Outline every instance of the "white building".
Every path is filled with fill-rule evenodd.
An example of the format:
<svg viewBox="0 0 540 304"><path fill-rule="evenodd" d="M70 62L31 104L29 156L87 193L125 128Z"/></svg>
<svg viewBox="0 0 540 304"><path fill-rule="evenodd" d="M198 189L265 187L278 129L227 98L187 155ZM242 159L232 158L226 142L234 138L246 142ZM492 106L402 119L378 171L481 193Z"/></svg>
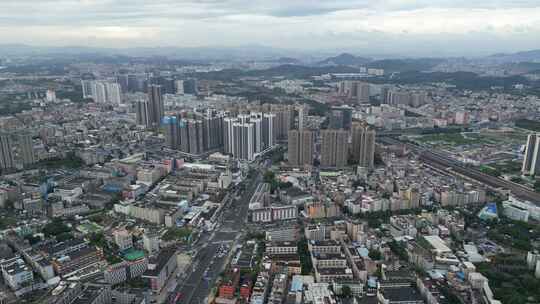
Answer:
<svg viewBox="0 0 540 304"><path fill-rule="evenodd" d="M46 92L46 98L47 102L56 102L56 94L54 90L50 89L49 88Z"/></svg>
<svg viewBox="0 0 540 304"><path fill-rule="evenodd" d="M33 273L31 268L26 265L23 259L19 257L16 257L11 259L4 261L0 265L4 282L8 286L14 291L19 289L25 285L31 284L33 281Z"/></svg>
<svg viewBox="0 0 540 304"><path fill-rule="evenodd" d="M143 245L144 249L148 252L149 255L153 255L159 252L160 244L159 234L152 232L145 232L143 235Z"/></svg>
<svg viewBox="0 0 540 304"><path fill-rule="evenodd" d="M129 249L133 247L133 239L131 233L130 233L125 229L114 230L113 234L115 242L118 246L121 251L123 251Z"/></svg>

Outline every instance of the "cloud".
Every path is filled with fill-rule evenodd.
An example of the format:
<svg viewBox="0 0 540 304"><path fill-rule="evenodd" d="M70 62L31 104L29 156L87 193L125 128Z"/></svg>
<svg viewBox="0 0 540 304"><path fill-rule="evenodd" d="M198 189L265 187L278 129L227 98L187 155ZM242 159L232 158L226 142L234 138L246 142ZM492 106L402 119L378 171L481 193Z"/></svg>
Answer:
<svg viewBox="0 0 540 304"><path fill-rule="evenodd" d="M197 0L1 0L0 5L0 40L9 43L21 43L51 45L81 45L115 47L140 46L187 46L264 44L277 47L304 49L348 49L375 54L381 50L407 54L436 55L442 52L456 54L486 53L524 49L540 48L540 3L536 0L507 1L503 0L420 0L416 1L402 0Z"/></svg>

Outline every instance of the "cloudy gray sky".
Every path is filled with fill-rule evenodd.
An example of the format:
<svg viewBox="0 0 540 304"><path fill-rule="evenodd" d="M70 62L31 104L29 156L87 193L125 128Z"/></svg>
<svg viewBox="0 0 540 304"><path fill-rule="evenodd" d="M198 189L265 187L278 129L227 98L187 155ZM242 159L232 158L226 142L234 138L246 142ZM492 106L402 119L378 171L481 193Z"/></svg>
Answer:
<svg viewBox="0 0 540 304"><path fill-rule="evenodd" d="M0 43L22 43L34 45L59 46L72 45L110 47L159 46L178 46L182 47L259 45L304 50L316 49L353 51L359 54L392 53L406 55L476 55L540 48L540 0L315 0L0 0Z"/></svg>

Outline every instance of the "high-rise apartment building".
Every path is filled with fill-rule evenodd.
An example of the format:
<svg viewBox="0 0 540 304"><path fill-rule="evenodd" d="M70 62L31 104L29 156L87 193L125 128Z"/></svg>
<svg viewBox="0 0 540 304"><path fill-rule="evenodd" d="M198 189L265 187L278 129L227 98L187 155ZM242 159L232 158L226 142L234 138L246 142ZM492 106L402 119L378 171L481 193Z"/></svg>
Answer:
<svg viewBox="0 0 540 304"><path fill-rule="evenodd" d="M94 100L94 102L98 103L121 104L121 85L118 83L104 81L82 80L81 84L83 91L83 98L90 98Z"/></svg>
<svg viewBox="0 0 540 304"><path fill-rule="evenodd" d="M35 154L34 149L32 135L27 133L23 133L23 134L18 135L18 145L20 156L20 161L21 159L23 165L25 166L30 165L36 162Z"/></svg>
<svg viewBox="0 0 540 304"><path fill-rule="evenodd" d="M339 83L338 88L338 94L345 97L349 99L355 100L359 103L365 103L369 102L370 90L369 83L359 81L355 81L347 80L348 81L343 81Z"/></svg>
<svg viewBox="0 0 540 304"><path fill-rule="evenodd" d="M373 168L374 164L375 142L375 130L371 129L367 124L363 123L355 123L352 127L352 156L354 160L358 161L358 165L362 167Z"/></svg>
<svg viewBox="0 0 540 304"><path fill-rule="evenodd" d="M347 165L348 149L348 131L342 130L329 130L322 130L321 133L322 142L321 145L321 167L335 167L339 168L343 167Z"/></svg>
<svg viewBox="0 0 540 304"><path fill-rule="evenodd" d="M12 149L11 139L9 134L0 134L0 169L14 168L14 163Z"/></svg>
<svg viewBox="0 0 540 304"><path fill-rule="evenodd" d="M164 106L163 99L161 91L161 86L157 85L150 85L148 88L148 113L147 115L148 119L148 123L147 127L155 129L159 128L161 122L164 115Z"/></svg>
<svg viewBox="0 0 540 304"><path fill-rule="evenodd" d="M313 164L314 144L314 135L312 131L306 130L301 131L297 130L291 130L288 134L288 160L291 165L296 166L311 165Z"/></svg>
<svg viewBox="0 0 540 304"><path fill-rule="evenodd" d="M234 142L233 153L232 153L235 158L243 160L253 160L255 152L255 130L254 123L250 123L248 122L244 123L240 122L233 123L233 134Z"/></svg>
<svg viewBox="0 0 540 304"><path fill-rule="evenodd" d="M175 116L165 116L163 119L162 123L165 137L166 146L171 149L175 150L179 148L180 137L179 134L179 127L178 118Z"/></svg>
<svg viewBox="0 0 540 304"><path fill-rule="evenodd" d="M228 154L233 154L234 140L234 130L233 126L237 119L228 117L223 119L223 138L224 152Z"/></svg>
<svg viewBox="0 0 540 304"><path fill-rule="evenodd" d="M409 92L405 91L393 90L389 90L387 93L386 99L386 103L390 105L410 105L411 103L411 95Z"/></svg>
<svg viewBox="0 0 540 304"><path fill-rule="evenodd" d="M273 113L254 112L250 114L241 114L234 118L230 117L222 118L222 141L225 153L233 155L234 158L245 160L253 160L257 154L262 152L272 147L276 144L276 137L275 133L276 127L276 115Z"/></svg>
<svg viewBox="0 0 540 304"><path fill-rule="evenodd" d="M223 116L220 114L215 116L214 113L209 113L202 119L203 127L203 147L205 151L221 148L223 145Z"/></svg>
<svg viewBox="0 0 540 304"><path fill-rule="evenodd" d="M223 117L219 115L215 116L211 113L209 113L210 116L196 116L193 118L184 118L179 115L173 116L165 116L163 119L163 124L166 144L168 148L178 150L192 154L200 154L215 149L223 147Z"/></svg>
<svg viewBox="0 0 540 304"><path fill-rule="evenodd" d="M176 94L181 95L185 94L184 93L184 81L182 80L176 80L175 82Z"/></svg>
<svg viewBox="0 0 540 304"><path fill-rule="evenodd" d="M540 134L530 134L528 136L522 168L522 173L528 175L537 175L540 171Z"/></svg>
<svg viewBox="0 0 540 304"><path fill-rule="evenodd" d="M148 118L149 110L149 102L146 100L139 100L135 102L136 121L137 125L139 125L148 126L149 124Z"/></svg>
<svg viewBox="0 0 540 304"><path fill-rule="evenodd" d="M197 80L195 79L188 79L183 81L184 87L184 92L185 94L189 94L196 95L198 92L197 84Z"/></svg>
<svg viewBox="0 0 540 304"><path fill-rule="evenodd" d="M48 89L46 92L46 98L47 102L56 102L56 92L52 89Z"/></svg>
<svg viewBox="0 0 540 304"><path fill-rule="evenodd" d="M262 131L261 129L262 136L262 140L263 150L273 147L276 143L276 132L277 126L276 128L277 115L274 113L264 113L262 119Z"/></svg>
<svg viewBox="0 0 540 304"><path fill-rule="evenodd" d="M119 84L122 93L128 92L129 84L129 78L127 74L121 74L116 76L116 80L117 84Z"/></svg>
<svg viewBox="0 0 540 304"><path fill-rule="evenodd" d="M288 132L293 129L294 117L294 109L291 105L284 106L278 105L280 106L273 105L270 112L275 114L274 132L275 134L274 136L276 140L286 140L288 136Z"/></svg>
<svg viewBox="0 0 540 304"><path fill-rule="evenodd" d="M306 112L307 112L305 107L306 106L302 105L297 108L298 114L298 130L302 131L304 128Z"/></svg>
<svg viewBox="0 0 540 304"><path fill-rule="evenodd" d="M87 99L88 98L92 98L92 89L93 81L91 80L81 80L81 84L82 88L83 98Z"/></svg>
<svg viewBox="0 0 540 304"><path fill-rule="evenodd" d="M116 83L106 83L106 101L110 104L119 105L121 102L121 88L120 84Z"/></svg>

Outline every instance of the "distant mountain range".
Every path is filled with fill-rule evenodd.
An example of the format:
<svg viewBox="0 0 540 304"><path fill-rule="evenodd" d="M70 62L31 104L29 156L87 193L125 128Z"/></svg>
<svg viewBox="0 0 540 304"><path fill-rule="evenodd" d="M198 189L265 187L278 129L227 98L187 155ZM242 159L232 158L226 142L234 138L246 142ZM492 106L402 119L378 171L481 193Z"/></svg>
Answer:
<svg viewBox="0 0 540 304"><path fill-rule="evenodd" d="M337 65L358 66L362 66L372 61L372 59L364 57L360 57L347 53L343 53L337 56L326 58L326 59L319 62L318 61L318 65Z"/></svg>
<svg viewBox="0 0 540 304"><path fill-rule="evenodd" d="M283 63L291 63L294 58L312 58L311 54L307 52L288 50L256 45L250 45L235 47L144 47L118 48L103 48L72 46L60 47L46 47L32 46L20 44L10 44L0 45L0 56L33 56L52 57L54 56L90 54L94 55L111 56L150 57L167 57L173 59L195 60L208 61L217 61L221 60L225 61L268 60L275 60L281 58L288 58L289 62Z"/></svg>
<svg viewBox="0 0 540 304"><path fill-rule="evenodd" d="M35 60L43 59L48 60L53 59L59 61L70 62L77 58L81 60L112 62L124 60L140 59L158 57L166 57L172 61L178 61L208 63L218 61L236 62L256 61L273 62L283 65L302 65L314 67L336 66L381 68L390 72L417 71L428 70L437 65L446 61L452 62L456 58L406 58L397 56L373 58L346 53L335 55L331 52L314 50L295 50L275 48L262 45L247 45L235 47L146 47L112 48L85 47L77 46L54 47L32 46L21 44L0 44L0 57L7 56L19 57L24 56L30 57ZM461 59L470 62L482 62L490 64L514 64L521 63L534 64L529 69L537 68L536 64L540 62L540 49L513 53L501 53L483 57Z"/></svg>
<svg viewBox="0 0 540 304"><path fill-rule="evenodd" d="M485 60L494 62L499 63L508 63L531 62L540 62L540 50L531 50L529 51L524 51L513 53L501 53L492 55L485 58Z"/></svg>

